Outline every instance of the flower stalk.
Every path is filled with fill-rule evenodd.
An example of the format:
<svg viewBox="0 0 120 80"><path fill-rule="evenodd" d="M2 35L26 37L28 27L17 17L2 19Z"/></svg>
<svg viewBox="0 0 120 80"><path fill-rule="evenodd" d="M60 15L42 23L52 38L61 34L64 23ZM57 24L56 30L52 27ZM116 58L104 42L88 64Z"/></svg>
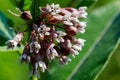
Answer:
<svg viewBox="0 0 120 80"><path fill-rule="evenodd" d="M38 78L33 76L33 80L38 80Z"/></svg>

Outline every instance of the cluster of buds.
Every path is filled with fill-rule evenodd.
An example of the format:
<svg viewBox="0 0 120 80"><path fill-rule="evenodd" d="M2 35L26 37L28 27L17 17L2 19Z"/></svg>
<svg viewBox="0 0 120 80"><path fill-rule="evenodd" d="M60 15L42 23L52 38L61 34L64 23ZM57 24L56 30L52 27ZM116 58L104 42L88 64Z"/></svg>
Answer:
<svg viewBox="0 0 120 80"><path fill-rule="evenodd" d="M85 32L86 22L81 21L78 19L85 18L86 18L87 14L86 9L88 8L84 7L81 7L78 9L73 8L69 7L65 8L61 8L60 9L59 4L54 4L48 5L48 3L46 7L39 7L39 8L41 12L39 19L31 23L30 27L31 33L29 36L29 42L26 43L24 48L23 53L20 57L20 60L21 62L30 63L32 66L31 74L37 76L38 76L39 72L40 71L45 72L49 65L48 65L50 61L56 58L58 58L61 64L68 64L69 61L71 61L71 59L67 57L70 54L74 57L79 54L79 51L81 51L84 44L85 40L80 38L76 38L74 37L78 34L76 33L83 33ZM17 34L13 40L10 40L6 43L8 44L8 48L13 48L17 46L20 42L22 39L25 32L23 33L21 33ZM28 18L26 19L29 20L32 18L32 17Z"/></svg>

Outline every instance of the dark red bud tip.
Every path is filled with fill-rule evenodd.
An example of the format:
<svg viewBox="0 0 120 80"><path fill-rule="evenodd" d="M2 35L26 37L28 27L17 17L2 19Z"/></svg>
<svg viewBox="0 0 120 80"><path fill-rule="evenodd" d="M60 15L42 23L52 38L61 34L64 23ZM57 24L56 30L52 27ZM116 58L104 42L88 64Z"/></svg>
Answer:
<svg viewBox="0 0 120 80"><path fill-rule="evenodd" d="M27 21L31 19L32 19L32 17L29 11L24 11L23 13L22 11L21 18L26 21Z"/></svg>

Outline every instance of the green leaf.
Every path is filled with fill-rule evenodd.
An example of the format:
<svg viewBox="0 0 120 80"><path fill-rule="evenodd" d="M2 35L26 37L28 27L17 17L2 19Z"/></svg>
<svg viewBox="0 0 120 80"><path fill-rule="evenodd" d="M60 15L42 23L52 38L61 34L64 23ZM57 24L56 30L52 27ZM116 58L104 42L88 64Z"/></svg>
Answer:
<svg viewBox="0 0 120 80"><path fill-rule="evenodd" d="M23 4L24 4L24 0L9 0L11 3L17 7L22 10Z"/></svg>
<svg viewBox="0 0 120 80"><path fill-rule="evenodd" d="M79 66L76 70L71 77L71 80L86 80L90 79L88 80L93 80L97 78L98 74L99 73L100 73L103 68L104 70L104 67L106 63L109 59L109 58L112 53L111 53L115 47L120 37L120 25L119 27L120 23L120 13L119 13L109 26L107 25L108 27L104 30L101 36L100 36L95 44L90 51L86 54L84 58L79 65Z"/></svg>
<svg viewBox="0 0 120 80"><path fill-rule="evenodd" d="M107 28L111 27L105 26L110 23L116 13L120 6L119 7L116 1L116 3L114 2L115 3L111 3L108 5L104 5L103 7L96 9L98 10L93 10L93 12L89 13L88 20L87 18L88 26L86 29L86 31L85 35L77 35L81 37L82 37L87 40L87 41L83 50L79 56L76 56L76 58L72 60L69 64L63 67L59 66L61 65L57 63L59 62L55 60L51 65L52 65L50 70L49 70L47 75L45 75L46 77L46 79L53 80L66 80L74 70L77 65L79 65L79 63L84 55L85 55L88 49L91 48L92 45L96 39L100 34L104 34L102 32L106 31L106 28L109 27ZM12 62L18 60L18 56L16 51L12 51L4 52L0 50L0 59L1 69L0 69L3 73L0 73L0 80L28 80L28 72L23 70L27 70L26 68L22 68L22 70L19 68L23 67L23 65L21 66L15 62ZM57 0L37 0L38 2L36 6L38 6L37 9L38 10L39 10L38 7L41 6L46 6L46 3L50 4L53 3L59 3L61 7L70 6L76 7L78 8L80 6L89 6L97 1L95 0L63 0L65 1ZM28 2L32 0L25 0L26 1L25 2L21 4L24 4L28 3L27 7L25 4L24 6L25 7L24 9L27 10L31 4L31 1L30 3ZM6 65L11 68L11 62L14 66L15 63L15 68L17 69L12 69L12 70L6 69ZM3 11L6 12L3 8L7 6L7 10L9 5L6 5L1 7L2 3L0 6ZM18 19L19 18L15 19L15 20L18 25ZM80 76L76 76L77 79L83 75L78 75ZM32 6L31 9L33 7L33 3L32 2ZM2 74L4 73L8 73L9 74ZM15 71L13 70L18 71L17 72L13 72ZM23 5L19 5L22 6L23 9L23 7ZM2 1L2 0L0 1L1 3ZM21 0L21 1L25 1L23 0ZM33 9L32 14L34 10ZM13 19L12 16L11 19ZM3 61L4 59L5 61L5 62ZM38 13L37 10L36 12ZM1 30L1 25L0 28ZM86 64L88 63L83 63ZM27 67L26 64L25 66ZM6 1L8 0L4 0ZM110 35L109 33L108 35ZM1 36L0 38L1 40ZM107 38L109 38L108 36ZM99 50L98 52L100 52ZM8 13L7 14L8 16ZM102 49L103 51L103 48ZM10 53L12 54L9 54ZM15 60L12 60L13 59ZM14 76L13 74L14 73Z"/></svg>
<svg viewBox="0 0 120 80"><path fill-rule="evenodd" d="M39 7L40 7L41 0L34 0L31 6L30 10L33 18L36 18L40 13Z"/></svg>
<svg viewBox="0 0 120 80"><path fill-rule="evenodd" d="M86 41L84 48L83 46L83 50L78 56L77 55L75 59L72 58L72 61L67 65L63 67L60 66L60 63L59 65L57 60L56 62L54 61L56 63L50 64L52 65L50 70L49 71L48 75L47 75L46 79L53 80L57 79L58 80L67 80L67 79L69 80L69 78L71 75L71 73L74 73L74 69L76 72L75 68L79 66L79 62L81 61L82 57L84 57L87 52L89 48L91 48L93 43L96 41L99 36L105 32L106 32L107 28L109 28L111 27L106 25L110 24L114 17L117 17L115 16L116 14L117 12L118 14L119 6L118 2L115 1L115 2L109 4L103 7L97 9L90 13L89 13L87 21L87 25L88 25L86 28L86 33L83 35L78 35L78 37L81 37L87 40ZM90 74L90 73L83 75L77 74L80 76L76 76L76 79L74 80L89 80L89 78L87 79L79 79L79 77L86 76ZM115 36L108 33L109 34L105 37L109 40L109 38L111 39L111 37L108 36L112 35L110 36ZM84 63L84 64L88 65L86 64L90 65L89 64L91 65L95 63ZM76 69L79 71L86 70L85 68L83 69L82 67L82 70L80 70ZM105 51L104 48L101 48L101 50ZM91 60L95 58L93 56ZM101 51L97 51L95 52L99 52ZM95 48L94 48L95 50L97 49ZM115 30L117 31L116 28ZM100 56L96 57L97 58ZM111 43L110 41L109 43Z"/></svg>
<svg viewBox="0 0 120 80"><path fill-rule="evenodd" d="M7 18L2 14L4 13L0 12L0 40L1 38L0 43L1 45L5 44L5 41L12 38L14 34L12 30L11 31L8 25L7 20Z"/></svg>
<svg viewBox="0 0 120 80"><path fill-rule="evenodd" d="M28 70L27 65L21 64L20 65L19 56L17 53L19 52L15 51L11 51L1 52L0 50L0 72L1 70L0 75L0 80L29 80L28 74L29 74Z"/></svg>
<svg viewBox="0 0 120 80"><path fill-rule="evenodd" d="M87 7L98 1L99 0L76 0L76 2L75 0L73 4L72 2L72 7L80 8L78 7L82 6L87 6Z"/></svg>
<svg viewBox="0 0 120 80"><path fill-rule="evenodd" d="M120 43L119 46L117 48L114 52L112 56L111 56L109 61L108 62L108 63L105 68L102 72L101 74L100 72L100 76L96 79L99 80L105 80L103 79L112 80L120 80L120 75L119 77L120 73L120 57L119 59L120 55ZM120 41L120 40L119 39L119 41Z"/></svg>
<svg viewBox="0 0 120 80"><path fill-rule="evenodd" d="M22 54L24 48L22 44L21 47L17 47L14 49L7 49L7 46L0 46L0 52L5 52L10 51L8 52L12 51L10 52L14 51L18 53L18 54Z"/></svg>
<svg viewBox="0 0 120 80"><path fill-rule="evenodd" d="M23 10L29 10L31 5L33 1L34 0L9 0L12 4L16 6L20 9Z"/></svg>
<svg viewBox="0 0 120 80"><path fill-rule="evenodd" d="M10 26L10 27L14 27L15 28L22 24L22 23L26 23L19 17L14 16L8 12L8 8L9 9L13 12L17 14L21 14L16 10L16 6L15 6L11 4L13 3L9 2L13 0L0 0L1 5L0 6L0 10L7 18L8 19L12 22L9 24L10 23L6 24ZM6 4L1 4L4 3ZM9 21L8 20L8 22L9 22ZM11 25L11 23L12 23L12 24Z"/></svg>
<svg viewBox="0 0 120 80"><path fill-rule="evenodd" d="M94 10L95 9L105 6L110 3L112 4L112 1L114 4L115 1L119 1L117 0L98 0L87 10L90 12Z"/></svg>
<svg viewBox="0 0 120 80"><path fill-rule="evenodd" d="M77 8L81 6L89 6L98 0L63 0L65 1L57 0L40 0L40 6L46 6L46 4L50 4L55 3L56 4L60 4L61 7L72 7L70 6L74 7L78 7Z"/></svg>
<svg viewBox="0 0 120 80"><path fill-rule="evenodd" d="M24 0L23 9L24 10L30 10L30 8L34 0ZM22 1L23 0L21 0L21 1ZM38 1L39 1L40 0L38 0Z"/></svg>
<svg viewBox="0 0 120 80"><path fill-rule="evenodd" d="M95 3L94 7L97 8L105 5L110 3L111 2L118 1L116 0L99 0Z"/></svg>

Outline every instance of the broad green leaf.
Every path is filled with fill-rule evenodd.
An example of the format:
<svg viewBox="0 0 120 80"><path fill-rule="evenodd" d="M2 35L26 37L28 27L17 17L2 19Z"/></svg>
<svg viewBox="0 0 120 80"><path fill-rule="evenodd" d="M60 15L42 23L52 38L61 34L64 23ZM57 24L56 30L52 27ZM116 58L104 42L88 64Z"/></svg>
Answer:
<svg viewBox="0 0 120 80"><path fill-rule="evenodd" d="M88 6L97 1L98 0L63 0L65 1L57 0L40 0L40 6L46 6L46 4L50 4L55 3L56 4L60 4L61 7L71 7L72 6L73 7L77 7L81 6L85 5L83 6Z"/></svg>
<svg viewBox="0 0 120 80"><path fill-rule="evenodd" d="M115 1L120 2L117 0L97 0L89 9L88 11L90 12L93 11L93 10L106 5L113 2L114 4Z"/></svg>
<svg viewBox="0 0 120 80"><path fill-rule="evenodd" d="M117 1L119 0L98 0L94 5L94 7L100 7L110 3L110 2Z"/></svg>
<svg viewBox="0 0 120 80"><path fill-rule="evenodd" d="M111 23L112 20L115 16L117 12L118 14L119 6L118 2L115 1L115 2L109 4L105 6L99 8L90 13L89 13L87 21L88 25L87 23L88 26L86 28L86 33L83 35L78 35L78 37L81 37L87 40L86 41L84 48L83 46L83 50L78 56L77 55L75 59L72 58L72 61L67 65L63 67L61 67L59 63L57 62L59 61L53 61L56 62L50 65L52 65L50 70L49 71L48 75L47 75L46 79L53 80L57 79L58 80L64 80L68 79L68 78L73 71L74 73L74 68L75 70L78 64L79 66L79 62L80 62L82 57L85 55L89 48L91 48L92 45L101 34L103 34L103 32L107 30L105 29L109 27L107 25ZM80 75L75 78L80 78L78 77L83 75L81 75ZM109 38L109 37L106 36L106 38L110 39ZM87 64L89 63L85 63L83 64ZM112 34L107 34L110 35ZM87 69L82 69L85 70ZM99 50L98 52L100 52Z"/></svg>
<svg viewBox="0 0 120 80"><path fill-rule="evenodd" d="M46 6L46 4L53 4L51 3L59 4L63 7L67 7L65 6L69 7L71 6L74 7L85 6L89 6L98 0L63 0L65 1L57 0L36 0L36 2L41 2L39 4L39 6ZM34 0L9 0L9 1L19 8L23 10L28 10L30 7L32 2L34 2ZM39 3L35 4L37 5Z"/></svg>
<svg viewBox="0 0 120 80"><path fill-rule="evenodd" d="M10 2L17 7L22 10L24 4L24 0L9 0L9 2Z"/></svg>
<svg viewBox="0 0 120 80"><path fill-rule="evenodd" d="M22 54L24 46L23 48L23 45L19 46L21 47L17 47L14 49L7 49L7 45L5 46L0 46L0 52L5 52L10 51L8 52L12 51L10 52L14 51L12 52L18 52L18 54Z"/></svg>
<svg viewBox="0 0 120 80"><path fill-rule="evenodd" d="M36 18L40 13L39 7L40 7L41 0L34 0L31 6L30 10L33 18ZM42 1L42 3L43 3L43 2Z"/></svg>
<svg viewBox="0 0 120 80"><path fill-rule="evenodd" d="M120 5L119 7L118 4L114 3L111 3L111 4L103 6L103 7L97 9L99 10L94 10L93 12L89 14L87 22L88 22L88 27L86 28L86 32L84 36L82 35L78 35L80 36L87 40L87 41L84 48L83 49L83 50L79 56L75 56L77 57L74 59L72 57L72 62L71 62L67 65L63 67L61 67L58 63L58 61L53 61L52 66L49 68L51 68L46 76L46 79L51 80L66 80L69 76L74 70L74 69L78 64L81 59L87 51L92 45L96 39L100 35L102 31L104 31L106 24L109 24L112 19L113 19L114 15L119 9ZM40 4L38 2L36 6L38 5L39 6L46 6L46 3L50 4L53 3L59 3L61 7L68 6L78 7L84 5L88 6L94 3L95 2L97 1L95 0L63 0L65 1L57 0L38 0L36 1L41 1ZM1 72L0 76L0 80L7 80L9 79L5 79L10 77L10 79L8 80L19 80L18 78L21 77L20 80L28 80L28 76L25 75L29 73L28 72L24 75L21 74L24 74L23 72L25 71L21 70L22 72L18 75L20 75L22 76L18 76L15 72L14 78L13 79L13 75L3 75ZM5 54L8 53L7 55L5 55L6 58L4 59L8 58L8 59L11 58L15 60L16 60L19 58L15 56L12 56L12 54L9 54L10 53L16 54L16 52L12 51L14 52L8 51L10 52L1 52L0 53L1 54L1 53ZM2 7L4 6L4 4L1 8L2 3L0 6L0 10L4 11L7 16L11 14L8 14L5 9L8 9L9 7L9 5L5 5L6 8ZM17 19L19 18L14 18L13 16L11 17L10 17L15 24L20 25L18 24L22 22ZM28 1L28 4L25 9L30 8L28 7L32 4L30 3L29 5L29 1L32 1L30 0L24 0L26 1L24 4ZM3 60L2 56L0 55L0 62L1 61ZM3 73L5 71L7 73L5 69L2 68L0 69L3 69ZM5 61L4 64L0 63L5 66L6 65L6 62ZM16 65L14 65L18 67L22 67L23 65L22 66ZM18 70L17 74L19 71L19 68L18 68L16 69L14 70ZM0 3L5 1L3 0L1 0ZM10 66L9 63L7 66L9 67ZM14 10L12 6L11 9L13 9L13 12ZM7 2L8 2L8 0L4 0ZM10 60L9 62L7 62L8 63L10 62L11 64ZM25 1L23 0L21 0L21 1ZM2 75L4 77L1 77ZM1 30L1 25L0 28ZM21 4L20 6L22 6ZM37 10L39 10L38 8ZM24 70L26 70L25 68ZM10 72L12 72L11 70ZM87 2L84 2L85 1ZM81 3L83 4L80 4ZM9 55L9 58L8 57ZM16 77L17 76L17 79Z"/></svg>
<svg viewBox="0 0 120 80"><path fill-rule="evenodd" d="M29 80L29 78L28 74L29 74L28 70L27 65L21 64L20 65L19 56L17 53L19 52L15 51L11 51L1 52L0 50L0 72L1 70L0 75L0 80Z"/></svg>
<svg viewBox="0 0 120 80"><path fill-rule="evenodd" d="M17 6L13 6L10 2L10 0L3 0L5 1L1 0L0 1L0 3L4 3L4 2L8 5L1 4L0 6L0 10L5 16L6 17L1 19L6 21L7 22L3 24L6 24L4 26L7 30L8 29L8 31L2 31L7 33L10 32L11 32L9 35L2 37L4 36L0 36L1 39L4 39L4 40L0 40L0 47L1 45L4 46L6 41L9 39L11 38L9 38L5 39L3 38L6 37L13 33L14 31L15 30L19 32L20 32L26 29L27 27L27 23L24 21L19 17L17 17L11 14L7 11L9 9L13 12L17 14L21 14L15 9L16 7ZM1 26L0 25L0 29L1 31L1 27L4 27L3 26ZM8 28L10 27L14 28L12 29L14 30ZM23 38L23 44L24 42L25 38L24 40ZM13 35L12 38L14 37Z"/></svg>
<svg viewBox="0 0 120 80"><path fill-rule="evenodd" d="M24 10L30 10L30 8L34 0L24 0L23 9ZM22 1L23 0L21 0L21 1ZM39 1L40 0L38 0L38 1Z"/></svg>
<svg viewBox="0 0 120 80"><path fill-rule="evenodd" d="M120 43L119 45L115 51L114 52L112 56L111 56L109 61L105 68L102 72L101 74L100 72L100 75L97 80L105 80L103 79L112 80L120 80Z"/></svg>
<svg viewBox="0 0 120 80"><path fill-rule="evenodd" d="M113 21L107 25L105 26L109 26L104 30L103 31L103 32L101 36L100 36L95 44L91 49L84 57L84 58L78 66L79 66L73 74L70 79L73 80L86 80L90 79L88 80L93 80L97 78L98 74L99 73L100 73L103 68L104 70L104 65L105 65L109 58L112 53L111 53L116 45L120 37L120 13L119 13Z"/></svg>
<svg viewBox="0 0 120 80"><path fill-rule="evenodd" d="M30 7L33 1L34 0L9 0L11 3L17 7L22 10L29 10Z"/></svg>
<svg viewBox="0 0 120 80"><path fill-rule="evenodd" d="M87 7L94 3L98 1L99 0L78 0L74 1L75 2L71 5L74 7L79 8L81 6L87 6Z"/></svg>
<svg viewBox="0 0 120 80"><path fill-rule="evenodd" d="M8 25L7 20L7 18L2 14L4 13L0 12L0 40L1 38L0 43L1 45L5 44L5 41L12 38L13 36L14 35L12 29L11 31Z"/></svg>
<svg viewBox="0 0 120 80"><path fill-rule="evenodd" d="M6 24L10 26L8 27L14 27L16 31L16 27L20 26L21 24L26 23L19 17L17 17L9 13L8 10L9 9L13 12L17 14L21 14L16 10L16 6L12 5L13 4L9 1L11 0L0 0L0 4L1 2L0 7L0 11L4 14L7 19L9 19L8 23ZM5 3L5 4L4 5L4 3ZM10 23L10 24L9 25L9 23Z"/></svg>

